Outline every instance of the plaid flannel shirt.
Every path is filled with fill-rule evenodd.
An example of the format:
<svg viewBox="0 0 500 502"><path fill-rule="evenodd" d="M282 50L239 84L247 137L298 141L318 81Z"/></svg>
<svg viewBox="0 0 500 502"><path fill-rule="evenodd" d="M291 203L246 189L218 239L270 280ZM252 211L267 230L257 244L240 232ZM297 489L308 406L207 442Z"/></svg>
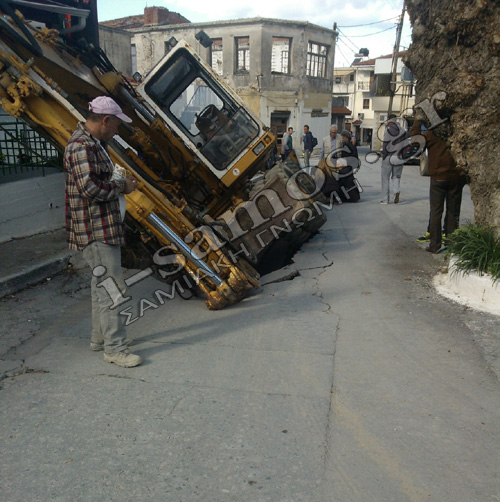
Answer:
<svg viewBox="0 0 500 502"><path fill-rule="evenodd" d="M66 189L66 239L70 249L81 250L95 240L109 244L120 245L125 245L125 232L119 205L119 196L125 189L125 180L110 180L114 167L102 144L85 129L83 122L79 122L77 129L70 138L64 153L64 166Z"/></svg>

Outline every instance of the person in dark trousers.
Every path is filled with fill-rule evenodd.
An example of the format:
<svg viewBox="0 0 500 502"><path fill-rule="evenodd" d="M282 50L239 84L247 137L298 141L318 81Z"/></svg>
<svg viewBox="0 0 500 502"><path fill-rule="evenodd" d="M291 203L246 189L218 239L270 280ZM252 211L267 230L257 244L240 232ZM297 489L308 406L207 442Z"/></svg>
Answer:
<svg viewBox="0 0 500 502"><path fill-rule="evenodd" d="M409 134L413 138L420 134L425 138L428 155L429 174L431 178L429 194L430 206L430 222L429 226L430 240L429 245L425 250L431 253L438 253L442 247L442 215L446 204L446 219L444 223L445 233L448 238L459 225L459 221L463 188L466 183L466 175L458 168L446 142L439 137L431 130L421 131L421 124L420 120L415 120ZM419 145L418 141L413 144Z"/></svg>
<svg viewBox="0 0 500 502"><path fill-rule="evenodd" d="M133 367L141 364L142 360L140 356L131 353L128 348L131 342L125 335L125 330L117 308L112 308L115 303L101 283L113 281L119 291L125 293L125 284L121 267L121 246L125 244L125 230L123 220L125 213L123 194L128 194L135 190L137 183L135 179L118 172L105 149L105 143L118 133L118 129L122 122L133 122L111 97L101 96L88 103L90 112L85 122L78 123L77 129L70 138L64 152L64 166L66 193L66 236L69 248L82 252L93 273L91 281L92 316L92 329L90 349L94 351L104 350L104 361L124 367Z"/></svg>
<svg viewBox="0 0 500 502"><path fill-rule="evenodd" d="M417 238L416 240L421 243L430 242L430 214L429 212L429 217L428 224L426 232ZM446 230L444 226L443 225L442 234L442 238L446 240ZM447 212L444 219L445 223L447 219Z"/></svg>
<svg viewBox="0 0 500 502"><path fill-rule="evenodd" d="M304 125L303 129L304 133L303 139L304 151L304 161L305 167L310 167L310 157L313 151L313 136L310 130L308 125Z"/></svg>

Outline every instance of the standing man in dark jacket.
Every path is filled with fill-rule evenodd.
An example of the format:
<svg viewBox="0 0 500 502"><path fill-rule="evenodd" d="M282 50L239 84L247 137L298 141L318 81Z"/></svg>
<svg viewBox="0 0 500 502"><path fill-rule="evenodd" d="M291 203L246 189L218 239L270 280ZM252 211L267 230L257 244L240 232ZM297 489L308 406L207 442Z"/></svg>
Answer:
<svg viewBox="0 0 500 502"><path fill-rule="evenodd" d="M409 133L413 138L421 134L425 139L428 156L429 173L431 178L429 195L430 205L430 222L429 226L430 238L430 244L425 250L435 254L441 249L442 241L442 234L441 230L443 210L446 201L446 220L444 226L446 236L450 236L452 232L458 228L459 222L463 188L466 183L466 175L458 168L446 142L439 137L431 130L421 132L421 122L416 119ZM421 146L416 141L414 144Z"/></svg>
<svg viewBox="0 0 500 502"><path fill-rule="evenodd" d="M313 136L309 129L309 125L304 125L303 129L304 131L303 141L304 147L304 159L305 167L310 167L309 161L313 150Z"/></svg>
<svg viewBox="0 0 500 502"><path fill-rule="evenodd" d="M341 158L345 160L346 165L340 168L338 171L340 190L340 198L345 202L356 202L360 200L360 195L359 186L354 177L354 172L358 170L360 164L358 154L357 147L351 141L352 137L351 132L347 130L343 130L341 134L342 143Z"/></svg>
<svg viewBox="0 0 500 502"><path fill-rule="evenodd" d="M83 252L83 256L93 271L91 283L92 313L92 329L90 349L95 351L104 350L104 360L125 367L133 367L141 364L142 360L140 356L130 353L128 346L131 342L126 337L119 313L106 289L98 284L111 280L123 294L125 289L121 265L121 247L125 242L123 195L130 193L136 189L136 180L131 177L113 175L114 166L103 144L115 136L121 123L132 121L112 98L103 96L94 99L89 105L90 112L86 121L79 123L77 129L70 138L64 153L64 166L66 189L66 234L69 248Z"/></svg>

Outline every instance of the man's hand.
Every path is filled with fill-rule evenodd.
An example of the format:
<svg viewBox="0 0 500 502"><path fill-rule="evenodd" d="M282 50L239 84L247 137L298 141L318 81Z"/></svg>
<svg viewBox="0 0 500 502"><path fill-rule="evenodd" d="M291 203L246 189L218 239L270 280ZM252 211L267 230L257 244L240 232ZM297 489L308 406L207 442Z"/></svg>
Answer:
<svg viewBox="0 0 500 502"><path fill-rule="evenodd" d="M124 192L122 193L128 194L136 190L137 186L137 180L131 176L127 176L125 179L125 183L126 183Z"/></svg>

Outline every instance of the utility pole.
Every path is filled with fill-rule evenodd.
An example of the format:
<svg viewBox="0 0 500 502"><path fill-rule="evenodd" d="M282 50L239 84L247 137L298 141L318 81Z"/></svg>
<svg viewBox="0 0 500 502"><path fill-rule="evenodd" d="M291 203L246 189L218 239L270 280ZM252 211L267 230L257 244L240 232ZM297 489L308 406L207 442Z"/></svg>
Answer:
<svg viewBox="0 0 500 502"><path fill-rule="evenodd" d="M398 56L403 24L405 11L405 6L406 0L403 0L403 4L402 13L397 27L396 40L393 51L392 62L392 72L390 86L390 96L388 108L388 115L392 113L393 101L396 90L397 68Z"/></svg>

